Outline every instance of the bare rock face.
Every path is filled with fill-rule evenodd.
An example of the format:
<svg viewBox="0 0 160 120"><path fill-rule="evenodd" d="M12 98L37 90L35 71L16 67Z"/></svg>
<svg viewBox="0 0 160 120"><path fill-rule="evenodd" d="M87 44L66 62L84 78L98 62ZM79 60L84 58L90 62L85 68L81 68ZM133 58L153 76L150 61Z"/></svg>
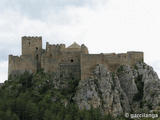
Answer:
<svg viewBox="0 0 160 120"><path fill-rule="evenodd" d="M93 73L93 77L92 75L88 80L81 80L79 84L77 92L75 98L74 98L78 105L80 109L90 109L92 105L93 108L99 108L105 113L110 113L116 115L123 114L124 111L130 111L128 98L122 89L118 78L115 73L111 73L102 65L97 65Z"/></svg>
<svg viewBox="0 0 160 120"><path fill-rule="evenodd" d="M157 72L154 72L153 68L143 63L135 65L137 68L136 72L137 70L137 77L138 75L140 79L143 84L143 97L141 101L142 103L142 108L145 110L157 110L160 106L160 79L159 79L157 74L155 73Z"/></svg>
<svg viewBox="0 0 160 120"><path fill-rule="evenodd" d="M123 90L127 96L130 104L132 103L134 95L138 92L137 86L136 86L134 73L132 69L131 70L130 66L120 66L120 67L117 72L118 78L120 82L120 84Z"/></svg>
<svg viewBox="0 0 160 120"><path fill-rule="evenodd" d="M158 109L158 106L160 106L160 81L157 75L153 70L153 68L149 66L144 63L138 63L133 67L122 65L124 66L120 66L116 73L109 72L105 66L101 65L97 65L95 69L89 79L80 81L75 95L74 100L78 105L80 109L91 109L91 107L96 108L98 108L105 114L109 113L115 116L120 115L122 115L127 112L135 112L143 110L148 111Z"/></svg>

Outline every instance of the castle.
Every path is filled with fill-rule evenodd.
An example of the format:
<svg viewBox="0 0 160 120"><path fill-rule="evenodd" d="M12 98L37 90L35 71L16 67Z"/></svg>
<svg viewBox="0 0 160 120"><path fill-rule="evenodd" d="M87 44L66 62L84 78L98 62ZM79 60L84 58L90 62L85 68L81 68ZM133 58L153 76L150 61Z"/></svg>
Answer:
<svg viewBox="0 0 160 120"><path fill-rule="evenodd" d="M46 45L46 49L42 49L42 37L28 37L24 36L23 38L22 36L22 54L21 56L17 56L9 55L9 64L8 75L15 76L19 74L21 74L27 71L31 73L34 73L41 69L48 73L53 73L59 71L59 77L63 79L69 78L72 79L76 78L77 79L86 79L91 75L93 70L97 64L102 64L106 66L110 71L116 71L119 66L122 65L129 65L133 66L135 63L139 62L143 62L143 52L130 52L118 54L113 53L107 54L89 54L88 49L83 43L81 46L74 42L71 46L67 47L64 44L52 45L47 42Z"/></svg>

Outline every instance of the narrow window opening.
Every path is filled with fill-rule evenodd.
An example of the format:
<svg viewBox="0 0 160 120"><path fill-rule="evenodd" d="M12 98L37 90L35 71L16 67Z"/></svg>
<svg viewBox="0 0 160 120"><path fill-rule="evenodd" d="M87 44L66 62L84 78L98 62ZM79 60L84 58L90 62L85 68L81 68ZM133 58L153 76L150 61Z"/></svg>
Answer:
<svg viewBox="0 0 160 120"><path fill-rule="evenodd" d="M38 47L36 47L36 50L38 50Z"/></svg>
<svg viewBox="0 0 160 120"><path fill-rule="evenodd" d="M36 59L38 60L38 55L36 55Z"/></svg>
<svg viewBox="0 0 160 120"><path fill-rule="evenodd" d="M30 47L30 43L29 41L29 45Z"/></svg>

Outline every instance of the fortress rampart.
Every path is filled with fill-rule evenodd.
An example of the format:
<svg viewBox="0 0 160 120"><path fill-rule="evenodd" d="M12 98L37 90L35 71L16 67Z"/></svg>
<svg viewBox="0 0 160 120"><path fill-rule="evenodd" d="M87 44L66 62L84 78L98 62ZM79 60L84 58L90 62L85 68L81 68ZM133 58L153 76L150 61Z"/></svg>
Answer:
<svg viewBox="0 0 160 120"><path fill-rule="evenodd" d="M113 53L107 54L89 54L88 49L83 43L81 46L74 42L71 46L67 47L63 44L52 45L47 42L46 45L46 49L42 49L42 37L28 37L24 36L26 37L22 37L22 54L21 56L17 56L9 55L9 64L8 75L14 76L20 74L25 73L23 72L27 71L31 73L34 73L40 69L44 69L44 72L51 73L58 72L59 74L59 78L64 79L87 79L91 74L93 70L97 64L104 64L109 70L113 72L117 70L117 68L121 65L129 65L133 66L135 63L139 62L143 62L143 52L130 52L118 54Z"/></svg>
<svg viewBox="0 0 160 120"><path fill-rule="evenodd" d="M142 62L143 60L143 52L129 52L125 53L119 54L112 53L114 54L81 54L81 79L85 79L90 76L92 71L95 67L98 64L102 64L106 66L109 70L113 72L117 70L117 68L121 65L130 65L132 66L138 62Z"/></svg>

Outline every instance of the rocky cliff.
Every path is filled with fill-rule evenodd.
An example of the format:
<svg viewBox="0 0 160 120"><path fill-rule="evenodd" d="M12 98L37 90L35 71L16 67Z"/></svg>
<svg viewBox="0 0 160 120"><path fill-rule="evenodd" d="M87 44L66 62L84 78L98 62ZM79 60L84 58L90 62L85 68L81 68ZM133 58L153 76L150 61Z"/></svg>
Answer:
<svg viewBox="0 0 160 120"><path fill-rule="evenodd" d="M120 115L124 115L124 113L133 113L140 112L144 111L149 112L152 110L156 110L160 109L160 80L157 75L154 71L152 67L144 63L137 63L134 67L126 66L124 65L119 67L119 69L115 73L108 71L108 69L102 65L97 65L89 79L79 81L79 82L75 95L73 99L78 105L80 109L91 109L91 107L96 108L100 108L101 112L105 114L105 113L109 113L115 116Z"/></svg>

